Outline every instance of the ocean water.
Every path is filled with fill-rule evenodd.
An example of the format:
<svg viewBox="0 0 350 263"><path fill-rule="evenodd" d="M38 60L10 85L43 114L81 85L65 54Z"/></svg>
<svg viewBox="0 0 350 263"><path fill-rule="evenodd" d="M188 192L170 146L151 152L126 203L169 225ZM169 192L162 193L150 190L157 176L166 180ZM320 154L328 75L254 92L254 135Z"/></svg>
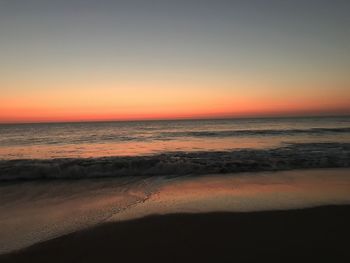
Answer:
<svg viewBox="0 0 350 263"><path fill-rule="evenodd" d="M285 170L299 168L349 167L350 139L350 117L318 117L316 118L271 118L249 119L197 120L115 122L65 123L37 124L16 124L0 125L0 180L59 178L75 178L116 177L133 175L174 175L240 172L244 171Z"/></svg>
<svg viewBox="0 0 350 263"><path fill-rule="evenodd" d="M112 122L23 124L0 125L0 159L35 159L103 157L108 156L132 156L151 155L179 151L185 152L204 151L217 151L252 148L256 149L280 147L289 143L350 142L350 117L334 117L332 118L282 118L248 119L202 120L154 121Z"/></svg>
<svg viewBox="0 0 350 263"><path fill-rule="evenodd" d="M112 220L123 220L155 213L222 211L246 211L284 209L327 204L350 204L350 117L323 118L285 118L165 121L78 123L32 124L16 124L0 125L0 253L5 253L71 232Z"/></svg>

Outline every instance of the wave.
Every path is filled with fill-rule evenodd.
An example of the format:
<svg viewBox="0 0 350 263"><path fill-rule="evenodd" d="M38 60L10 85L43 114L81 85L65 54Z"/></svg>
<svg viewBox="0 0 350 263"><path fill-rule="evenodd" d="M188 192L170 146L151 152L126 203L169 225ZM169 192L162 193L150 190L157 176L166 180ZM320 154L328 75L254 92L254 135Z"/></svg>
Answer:
<svg viewBox="0 0 350 263"><path fill-rule="evenodd" d="M259 136L263 135L267 136L290 135L298 135L302 134L309 135L319 135L333 133L339 134L340 133L350 133L350 128L345 127L343 128L321 128L299 129L273 129L251 130L234 130L212 131L196 131L174 132L168 132L162 133L163 136L168 137L217 137L245 136Z"/></svg>
<svg viewBox="0 0 350 263"><path fill-rule="evenodd" d="M157 140L158 141L171 140L182 137L215 137L219 138L224 137L264 136L284 136L307 135L319 135L342 134L350 134L350 127L344 127L340 128L321 128L299 129L282 129L232 130L195 131L172 131L162 132L156 131L149 133L142 133L131 134L115 132L104 134L85 134L77 136L77 135L72 136L71 134L59 136L56 134L53 136L32 136L28 137L24 136L17 136L0 138L1 145L5 146L22 145L20 146L35 145L53 145L76 144L91 143L120 142L140 141L140 142Z"/></svg>
<svg viewBox="0 0 350 263"><path fill-rule="evenodd" d="M157 155L145 156L115 157L91 158L63 159L31 159L9 160L0 160L0 181L52 179L76 179L133 176L172 176L232 173L256 171L268 171L285 170L307 168L317 168L350 167L350 143L296 143L294 144L288 144L283 147L271 149L246 149L231 151L182 152L171 152Z"/></svg>

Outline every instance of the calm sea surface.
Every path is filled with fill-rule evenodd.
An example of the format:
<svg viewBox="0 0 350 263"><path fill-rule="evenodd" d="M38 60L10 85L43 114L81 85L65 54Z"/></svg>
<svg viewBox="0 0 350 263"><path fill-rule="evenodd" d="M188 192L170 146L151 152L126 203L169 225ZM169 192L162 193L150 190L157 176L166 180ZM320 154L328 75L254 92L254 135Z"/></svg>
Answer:
<svg viewBox="0 0 350 263"><path fill-rule="evenodd" d="M132 156L149 155L172 152L217 151L252 148L259 149L266 149L283 146L289 143L320 143L327 142L350 143L350 117L324 117L322 118L282 118L248 119L202 120L154 121L112 122L68 123L34 124L16 124L0 125L0 159L36 159L69 158L101 157L108 156Z"/></svg>

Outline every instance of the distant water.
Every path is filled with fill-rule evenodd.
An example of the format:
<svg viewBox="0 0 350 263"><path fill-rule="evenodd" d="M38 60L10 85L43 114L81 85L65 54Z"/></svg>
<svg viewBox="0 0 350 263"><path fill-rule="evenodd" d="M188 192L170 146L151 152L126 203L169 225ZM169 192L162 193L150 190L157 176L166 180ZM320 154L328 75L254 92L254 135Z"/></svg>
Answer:
<svg viewBox="0 0 350 263"><path fill-rule="evenodd" d="M317 167L348 167L350 156L350 117L310 117L308 118L273 118L206 120L145 121L35 124L14 124L0 125L0 180L58 177L95 177L131 175L194 174L287 169Z"/></svg>

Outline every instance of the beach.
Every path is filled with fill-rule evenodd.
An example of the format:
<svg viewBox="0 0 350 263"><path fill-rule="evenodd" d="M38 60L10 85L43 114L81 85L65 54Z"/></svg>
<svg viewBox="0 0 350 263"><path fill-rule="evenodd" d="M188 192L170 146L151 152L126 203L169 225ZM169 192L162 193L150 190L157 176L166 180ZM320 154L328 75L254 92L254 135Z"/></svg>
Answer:
<svg viewBox="0 0 350 263"><path fill-rule="evenodd" d="M350 217L350 206L324 206L315 208L279 211L232 213L177 214L148 216L144 218L115 223L108 223L85 230L77 232L38 244L18 252L0 256L0 262L7 262L349 262L348 239L350 232L348 224Z"/></svg>
<svg viewBox="0 0 350 263"><path fill-rule="evenodd" d="M117 260L124 262L144 261L149 262L186 262L196 260L207 262L215 261L258 262L262 259L272 262L321 261L343 262L342 259L348 259L346 252L346 239L350 231L348 224L350 217L350 190L349 169L345 168L317 169L219 175L153 178L130 181L126 180L89 180L42 182L24 182L21 186L16 183L1 187L0 192L9 205L1 207L0 226L2 250L0 262L95 262ZM21 200L10 201L17 195L21 195Z"/></svg>
<svg viewBox="0 0 350 263"><path fill-rule="evenodd" d="M257 0L244 1L154 0L65 0L55 1L33 0L0 0L0 263L180 262L285 263L313 262L350 263L350 18L350 1L340 0L327 1Z"/></svg>
<svg viewBox="0 0 350 263"><path fill-rule="evenodd" d="M155 121L30 124L0 124L0 262L98 262L105 261L136 262L140 261L165 262L212 261L251 262L266 260L271 262L314 261L341 262L345 257L345 237L349 234L350 176L349 117L311 118L281 118Z"/></svg>

